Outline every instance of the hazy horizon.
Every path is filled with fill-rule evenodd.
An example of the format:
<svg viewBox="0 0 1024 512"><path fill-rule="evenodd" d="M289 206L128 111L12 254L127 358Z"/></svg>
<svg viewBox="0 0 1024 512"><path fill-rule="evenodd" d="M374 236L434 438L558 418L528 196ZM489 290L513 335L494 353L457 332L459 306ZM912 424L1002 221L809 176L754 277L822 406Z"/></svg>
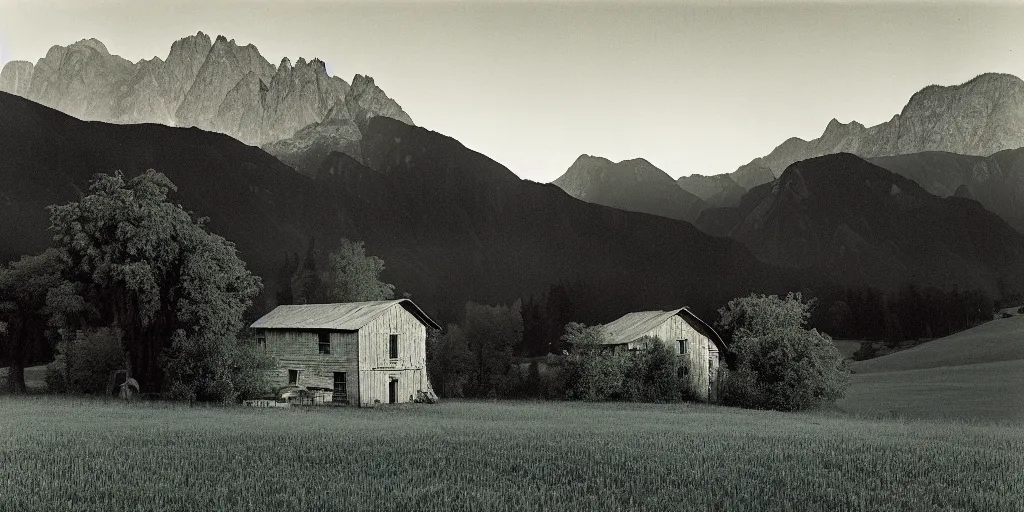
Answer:
<svg viewBox="0 0 1024 512"><path fill-rule="evenodd" d="M266 1L145 2L51 0L40 2L0 1L0 66L11 60L38 61L50 47L89 38L101 40L111 53L133 60L166 56L172 42L200 31L253 45L275 66L283 57L325 60L330 72L350 82L355 73L368 75L420 125L447 135L498 161L523 178L547 183L558 177L582 153L616 160L644 158L673 176L729 172L772 149L789 137L817 138L831 119L871 126L891 119L914 93L929 84L956 85L988 71L1024 76L1024 45L1014 30L1024 19L1024 6L932 3L781 4L717 2L661 3L633 1L619 2L385 2L306 0Z"/></svg>

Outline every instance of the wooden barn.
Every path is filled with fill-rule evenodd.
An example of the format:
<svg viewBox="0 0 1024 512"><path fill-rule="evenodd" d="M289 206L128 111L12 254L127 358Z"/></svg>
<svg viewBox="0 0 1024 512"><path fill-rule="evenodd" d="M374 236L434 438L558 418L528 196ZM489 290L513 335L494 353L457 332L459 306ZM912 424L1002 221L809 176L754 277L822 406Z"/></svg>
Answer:
<svg viewBox="0 0 1024 512"><path fill-rule="evenodd" d="M277 361L277 368L272 377L273 384L278 388L291 385L329 392L327 400L358 405L411 402L423 394L435 397L426 373L426 329L440 327L408 299L383 301L331 304L287 305L277 307L251 325L257 332L257 345Z"/></svg>
<svg viewBox="0 0 1024 512"><path fill-rule="evenodd" d="M679 377L689 379L691 388L702 400L707 400L711 394L725 350L725 345L719 334L686 307L669 311L649 311L629 313L618 319L603 326L606 334L605 343L610 351L615 352L626 350L641 350L656 337L669 346L679 357Z"/></svg>

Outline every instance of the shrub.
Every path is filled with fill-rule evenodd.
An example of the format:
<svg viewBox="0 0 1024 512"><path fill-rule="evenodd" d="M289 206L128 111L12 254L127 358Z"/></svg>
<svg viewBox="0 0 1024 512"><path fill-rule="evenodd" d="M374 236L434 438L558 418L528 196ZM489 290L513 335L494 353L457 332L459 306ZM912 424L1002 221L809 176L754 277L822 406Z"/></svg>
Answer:
<svg viewBox="0 0 1024 512"><path fill-rule="evenodd" d="M668 402L677 401L684 396L684 387L688 387L686 379L680 379L677 374L677 359L675 353L658 338L648 339L647 346L644 350L633 352L622 358L622 373L623 379L621 397L629 401L656 402Z"/></svg>
<svg viewBox="0 0 1024 512"><path fill-rule="evenodd" d="M563 369L567 398L591 401L607 400L621 396L623 383L624 371L624 356L604 353L604 336L603 328L599 326L588 327L578 323L569 323L561 340L572 345L572 350Z"/></svg>
<svg viewBox="0 0 1024 512"><path fill-rule="evenodd" d="M732 372L724 367L719 370L718 383L718 402L725 405L749 408L759 408L764 401L763 395L758 382L758 376L748 367L742 367Z"/></svg>
<svg viewBox="0 0 1024 512"><path fill-rule="evenodd" d="M857 361L870 359L876 357L878 351L874 342L862 342L857 350L853 353L852 358L853 360Z"/></svg>
<svg viewBox="0 0 1024 512"><path fill-rule="evenodd" d="M736 345L740 370L749 371L757 383L757 392L753 396L759 397L760 407L786 411L808 409L826 402L833 402L841 398L849 382L849 373L841 356L832 344L830 339L817 332L796 328L790 328L773 332L758 338L749 338Z"/></svg>
<svg viewBox="0 0 1024 512"><path fill-rule="evenodd" d="M123 347L121 332L113 328L100 328L79 331L69 340L63 340L57 343L58 354L54 362L48 366L45 380L50 391L95 394L106 394L111 372L125 368L126 356Z"/></svg>
<svg viewBox="0 0 1024 512"><path fill-rule="evenodd" d="M720 325L732 333L732 350L736 356L734 371L730 373L724 386L723 398L741 406L782 410L800 410L839 400L849 384L849 371L843 358L827 335L805 328L812 302L805 304L799 294L790 294L786 297L755 295L731 301L727 307L720 310L721 318Z"/></svg>
<svg viewBox="0 0 1024 512"><path fill-rule="evenodd" d="M178 334L173 338L171 350L164 356L165 373L169 381L168 394L172 399L207 401L226 403L244 399L257 398L266 395L270 390L267 378L268 371L273 368L273 362L267 357L257 352L253 343L249 340L226 336L205 339Z"/></svg>

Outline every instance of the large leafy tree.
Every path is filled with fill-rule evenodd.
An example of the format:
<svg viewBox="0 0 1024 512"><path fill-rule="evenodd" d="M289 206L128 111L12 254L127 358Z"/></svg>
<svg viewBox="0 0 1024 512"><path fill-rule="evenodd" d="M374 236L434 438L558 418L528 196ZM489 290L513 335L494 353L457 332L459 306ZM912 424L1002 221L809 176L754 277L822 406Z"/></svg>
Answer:
<svg viewBox="0 0 1024 512"><path fill-rule="evenodd" d="M742 406L787 410L806 409L841 398L849 383L849 373L844 360L828 336L813 329L806 329L812 302L804 302L801 295L791 293L785 297L756 295L735 299L719 311L721 318L718 325L733 336L731 348L736 356L735 362L726 379L725 400Z"/></svg>
<svg viewBox="0 0 1024 512"><path fill-rule="evenodd" d="M206 230L206 219L197 218L167 198L176 188L166 176L151 170L127 181L121 174L96 176L88 195L76 202L50 208L55 247L66 254L69 263L61 293L55 293L55 302L74 303L69 298L79 297L85 306L81 312L56 312L54 317L92 327L115 327L123 334L128 370L144 391L164 390L170 384L188 396L201 396L213 386L223 389L238 356L236 334L242 326L242 315L260 289L260 281L247 270L231 242ZM181 359L205 357L211 351L219 356L206 360ZM165 374L164 367L179 369L177 374Z"/></svg>
<svg viewBox="0 0 1024 512"><path fill-rule="evenodd" d="M41 362L49 357L52 347L47 335L48 325L47 295L62 282L62 273L66 265L66 259L61 251L49 249L41 254L26 256L0 269L0 321L4 326L0 333L0 363L9 366L6 387L10 392L24 392L26 388L24 374L25 367L31 363Z"/></svg>
<svg viewBox="0 0 1024 512"><path fill-rule="evenodd" d="M327 295L326 299L330 302L351 302L389 300L394 297L394 286L381 281L380 276L384 269L384 261L377 256L367 255L362 241L353 242L343 238L340 247L328 255L328 267L325 286Z"/></svg>

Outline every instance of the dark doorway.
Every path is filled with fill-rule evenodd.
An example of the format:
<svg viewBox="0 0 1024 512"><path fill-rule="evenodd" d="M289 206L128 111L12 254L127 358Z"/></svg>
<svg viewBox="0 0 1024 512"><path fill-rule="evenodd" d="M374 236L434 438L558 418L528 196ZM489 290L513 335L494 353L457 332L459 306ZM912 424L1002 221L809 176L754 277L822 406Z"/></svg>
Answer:
<svg viewBox="0 0 1024 512"><path fill-rule="evenodd" d="M398 378L392 378L389 382L389 403L397 403L398 382Z"/></svg>
<svg viewBox="0 0 1024 512"><path fill-rule="evenodd" d="M334 388L332 401L337 402L348 402L347 389L347 381L345 372L334 372Z"/></svg>

